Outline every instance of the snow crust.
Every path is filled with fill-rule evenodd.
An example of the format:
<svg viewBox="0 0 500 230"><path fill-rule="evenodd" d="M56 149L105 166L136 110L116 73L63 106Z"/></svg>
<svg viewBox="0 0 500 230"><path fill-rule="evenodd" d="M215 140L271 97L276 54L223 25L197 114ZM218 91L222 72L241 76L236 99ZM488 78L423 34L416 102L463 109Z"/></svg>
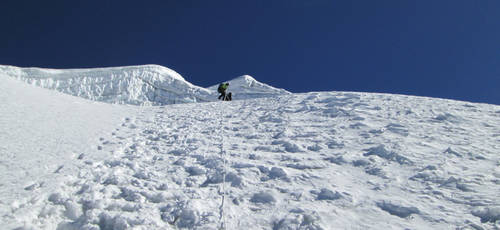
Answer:
<svg viewBox="0 0 500 230"><path fill-rule="evenodd" d="M60 69L26 68L0 65L0 74L20 79L30 84L52 89L68 94L92 100L117 104L148 105L161 105L185 103L217 101L217 86L206 89L192 84L184 79L181 75L170 69L157 65L150 65L119 67L83 69ZM275 88L259 82L249 76L243 76L230 81L231 85L228 91L232 91L234 100L273 96L290 93L285 90Z"/></svg>
<svg viewBox="0 0 500 230"><path fill-rule="evenodd" d="M0 74L1 119L0 125L0 225L5 229L317 229L500 229L500 106L430 98L383 94L336 92L285 94L269 97L228 102L188 103L153 107L120 105L95 102L32 86L11 78L20 74ZM50 70L51 77L66 71ZM248 78L237 79L246 83Z"/></svg>

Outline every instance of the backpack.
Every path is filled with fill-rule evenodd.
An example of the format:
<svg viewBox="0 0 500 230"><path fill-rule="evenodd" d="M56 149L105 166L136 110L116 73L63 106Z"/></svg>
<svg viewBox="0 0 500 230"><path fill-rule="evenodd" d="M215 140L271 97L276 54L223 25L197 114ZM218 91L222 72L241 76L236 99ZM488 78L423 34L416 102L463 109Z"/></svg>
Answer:
<svg viewBox="0 0 500 230"><path fill-rule="evenodd" d="M224 85L225 84L221 83L218 88L218 92L221 93L222 93L226 90L224 90Z"/></svg>

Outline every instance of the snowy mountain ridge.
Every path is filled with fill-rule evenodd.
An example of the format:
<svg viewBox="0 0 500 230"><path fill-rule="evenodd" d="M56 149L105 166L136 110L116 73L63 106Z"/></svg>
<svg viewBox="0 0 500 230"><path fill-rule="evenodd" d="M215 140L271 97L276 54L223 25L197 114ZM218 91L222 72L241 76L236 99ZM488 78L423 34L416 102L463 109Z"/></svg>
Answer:
<svg viewBox="0 0 500 230"><path fill-rule="evenodd" d="M207 89L194 85L186 80L178 73L166 67L158 65L148 65L83 69L61 69L27 68L0 65L0 75L10 76L34 85L57 90L64 93L92 100L116 104L149 105L162 105L183 103L216 101L217 95L216 88L211 87ZM229 91L233 92L234 100L242 99L273 96L290 93L285 90L275 88L259 82L246 74L245 76L228 81L232 83Z"/></svg>

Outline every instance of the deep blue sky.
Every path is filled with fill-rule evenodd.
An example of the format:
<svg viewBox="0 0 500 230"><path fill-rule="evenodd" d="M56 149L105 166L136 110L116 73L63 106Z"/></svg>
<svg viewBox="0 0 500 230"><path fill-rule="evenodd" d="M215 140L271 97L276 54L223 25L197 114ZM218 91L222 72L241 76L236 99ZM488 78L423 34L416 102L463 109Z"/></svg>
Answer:
<svg viewBox="0 0 500 230"><path fill-rule="evenodd" d="M56 0L46 1L2 0L0 19L0 64L57 68L103 67L145 64L158 64L171 68L196 85L209 86L247 73L265 83L294 92L325 91L354 91L394 93L427 96L500 104L500 0L294 0L216 0L100 1Z"/></svg>

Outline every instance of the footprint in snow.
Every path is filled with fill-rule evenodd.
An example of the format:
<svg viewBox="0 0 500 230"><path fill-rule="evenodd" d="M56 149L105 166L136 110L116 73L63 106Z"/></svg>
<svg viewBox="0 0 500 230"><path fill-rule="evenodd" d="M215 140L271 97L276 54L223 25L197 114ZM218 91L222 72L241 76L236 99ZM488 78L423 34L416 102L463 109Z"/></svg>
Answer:
<svg viewBox="0 0 500 230"><path fill-rule="evenodd" d="M29 191L34 191L42 187L43 187L44 183L45 182L38 182L34 183L25 187L24 190Z"/></svg>
<svg viewBox="0 0 500 230"><path fill-rule="evenodd" d="M389 214L397 216L401 218L405 218L413 214L420 214L420 212L418 208L409 205L405 205L387 201L381 201L376 203L377 206L381 209L389 213Z"/></svg>
<svg viewBox="0 0 500 230"><path fill-rule="evenodd" d="M337 191L334 192L328 189L324 188L320 190L322 191L312 191L310 192L317 195L317 200L336 200L342 198L343 196Z"/></svg>
<svg viewBox="0 0 500 230"><path fill-rule="evenodd" d="M64 165L60 165L54 172L55 173L59 173L64 167Z"/></svg>
<svg viewBox="0 0 500 230"><path fill-rule="evenodd" d="M258 193L255 193L250 200L253 203L267 204L276 203L276 200L273 195L272 192L268 191L266 192L262 191Z"/></svg>

